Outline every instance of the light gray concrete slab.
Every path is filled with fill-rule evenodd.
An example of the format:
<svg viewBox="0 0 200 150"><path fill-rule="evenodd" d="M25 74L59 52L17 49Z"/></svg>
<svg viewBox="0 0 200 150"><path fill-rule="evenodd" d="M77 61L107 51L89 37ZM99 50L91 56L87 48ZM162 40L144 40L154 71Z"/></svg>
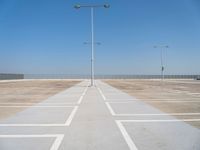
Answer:
<svg viewBox="0 0 200 150"><path fill-rule="evenodd" d="M140 102L135 102L133 103L110 103L110 105L117 115L118 114L159 114L164 113L150 106Z"/></svg>
<svg viewBox="0 0 200 150"><path fill-rule="evenodd" d="M76 102L81 102L84 93L88 85L88 81L84 81L81 83L76 85L71 88L61 92L49 98L38 104L32 106L23 111L18 113L14 116L1 121L0 124L0 149L11 150L25 150L29 149L40 150L58 150L68 126L71 124L78 108L79 104ZM77 98L75 100L75 105L68 104L73 97L74 98L74 94ZM22 105L24 104L19 104Z"/></svg>
<svg viewBox="0 0 200 150"><path fill-rule="evenodd" d="M64 124L65 122L68 118L70 114L73 109L73 107L62 107L58 106L60 107L34 107L30 108L25 111L22 112L15 115L16 116L5 120L1 122L0 121L0 126L3 124L60 124Z"/></svg>
<svg viewBox="0 0 200 150"><path fill-rule="evenodd" d="M130 95L123 97L124 92L118 90L116 94L118 96L117 100L121 99L121 101L115 101L115 96L110 97L109 99L105 99L106 102L111 114L114 116L118 114L119 116L115 118L117 124L124 138L129 146L130 150L147 150L151 149L156 150L199 150L200 148L200 130L180 120L176 119L176 118L165 113L147 104L134 98L133 99L134 102L128 102L124 100ZM99 82L100 88L102 92L103 97L107 95L109 91L113 91L116 89L104 83ZM196 116L197 121L200 121L199 116ZM106 89L110 88L110 90L103 90L105 85ZM114 99L111 103L110 99ZM187 120L188 118L183 120ZM193 119L190 120L193 121Z"/></svg>
<svg viewBox="0 0 200 150"><path fill-rule="evenodd" d="M122 91L112 87L109 85L103 82L99 81L97 81L98 86L101 90L102 91L106 101L124 101L131 100L129 101L136 100L138 100L135 97L131 96L126 93L122 92Z"/></svg>
<svg viewBox="0 0 200 150"><path fill-rule="evenodd" d="M124 126L131 138L134 142L139 150L147 150L151 149L156 150L198 150L200 149L200 132L198 129L188 125L188 124L181 122L157 122L151 123L153 122L145 123L141 123L127 122L122 124L124 125Z"/></svg>
<svg viewBox="0 0 200 150"><path fill-rule="evenodd" d="M7 150L42 149L43 150L145 150L149 149L156 150L199 150L200 133L199 129L193 127L186 123L179 120L178 122L169 122L173 120L177 119L167 114L164 116L126 116L126 114L144 113L164 113L145 103L141 102L137 99L100 81L96 81L96 87L87 87L89 83L87 80L71 88L61 92L46 100L41 103L29 108L13 117L12 117L0 122L0 149ZM52 126L26 126L30 123L47 124L55 124ZM64 119L69 118L72 117L69 125L60 126L57 124L63 123ZM125 114L124 116L113 116L106 102L108 102L116 114ZM27 125L23 126L1 126L2 123L13 124L19 123ZM73 106L72 108L64 107L50 108L52 107L39 107L42 106L50 106ZM126 102L132 100L131 104L124 103L120 104L121 102ZM168 122L159 122L159 120L170 120ZM119 103L111 103L112 101L119 102ZM21 138L16 138L15 136L21 136ZM153 120L158 120L155 122L150 122ZM137 122L141 120L146 122ZM29 138L25 136L34 136ZM109 96L109 100L105 98ZM8 138L3 136L8 136Z"/></svg>
<svg viewBox="0 0 200 150"><path fill-rule="evenodd" d="M0 149L3 150L50 150L53 142L54 142L55 138L44 138L36 137L38 138L33 137L27 138L20 138L11 137L7 138L0 138Z"/></svg>
<svg viewBox="0 0 200 150"><path fill-rule="evenodd" d="M112 150L110 149L119 150L127 150L129 149L122 136L118 128L117 127L113 118L106 107L106 106L103 100L96 87L90 87L87 92L87 93L82 102L76 116L71 125L69 128L68 132L66 134L64 141L62 142L61 149L63 150L67 149L78 150Z"/></svg>

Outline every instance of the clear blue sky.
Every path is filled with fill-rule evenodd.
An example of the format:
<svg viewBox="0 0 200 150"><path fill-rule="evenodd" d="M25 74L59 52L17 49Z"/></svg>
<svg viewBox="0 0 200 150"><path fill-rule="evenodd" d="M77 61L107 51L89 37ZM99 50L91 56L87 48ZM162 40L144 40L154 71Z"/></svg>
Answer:
<svg viewBox="0 0 200 150"><path fill-rule="evenodd" d="M83 45L83 42L90 41L90 10L86 9L74 10L73 5L77 3L84 4L92 4L90 3L102 4L107 1L111 6L110 10L101 8L95 10L95 37L96 41L101 42L102 46L96 46L96 72L99 74L160 74L160 54L159 49L154 49L153 45L163 45L167 44L171 47L164 52L164 61L167 74L200 74L200 0L109 0L105 1L101 0L0 0L0 72L9 73L49 73L84 74L89 74L90 70L90 45Z"/></svg>

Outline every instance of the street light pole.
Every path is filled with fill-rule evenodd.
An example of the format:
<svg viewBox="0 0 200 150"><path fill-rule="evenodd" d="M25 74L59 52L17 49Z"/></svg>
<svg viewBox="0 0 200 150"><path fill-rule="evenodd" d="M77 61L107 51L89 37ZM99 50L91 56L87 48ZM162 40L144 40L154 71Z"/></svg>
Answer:
<svg viewBox="0 0 200 150"><path fill-rule="evenodd" d="M169 46L167 45L165 46L154 46L154 48L160 48L160 53L161 67L161 77L163 81L165 77L164 71L165 69L163 61L163 48L169 48Z"/></svg>
<svg viewBox="0 0 200 150"><path fill-rule="evenodd" d="M75 5L74 8L79 9L82 7L89 8L91 9L91 86L94 86L95 75L94 66L94 8L104 7L105 8L110 8L110 5L106 4L102 5Z"/></svg>
<svg viewBox="0 0 200 150"><path fill-rule="evenodd" d="M163 49L161 47L161 53L160 51L161 55L161 72L162 80L164 80L164 68L165 70L163 63Z"/></svg>
<svg viewBox="0 0 200 150"><path fill-rule="evenodd" d="M92 46L92 48L91 55L92 53L91 62L91 85L95 85L94 80L95 82L94 77L94 45L101 45L101 43L99 42L94 42L94 39L93 42L86 42L82 43L86 45L87 44L88 44ZM93 35L92 37L94 37Z"/></svg>
<svg viewBox="0 0 200 150"><path fill-rule="evenodd" d="M94 9L95 8L91 7L91 43L92 41L91 46L91 86L95 85L94 84Z"/></svg>

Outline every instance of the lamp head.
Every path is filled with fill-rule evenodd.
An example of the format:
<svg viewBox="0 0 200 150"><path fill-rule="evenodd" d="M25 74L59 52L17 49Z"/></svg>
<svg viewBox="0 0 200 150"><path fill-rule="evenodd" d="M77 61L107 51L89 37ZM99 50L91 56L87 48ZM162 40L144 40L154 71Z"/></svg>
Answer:
<svg viewBox="0 0 200 150"><path fill-rule="evenodd" d="M105 8L110 8L110 5L109 4L105 4L104 7Z"/></svg>
<svg viewBox="0 0 200 150"><path fill-rule="evenodd" d="M78 4L73 7L76 9L80 9L82 7Z"/></svg>

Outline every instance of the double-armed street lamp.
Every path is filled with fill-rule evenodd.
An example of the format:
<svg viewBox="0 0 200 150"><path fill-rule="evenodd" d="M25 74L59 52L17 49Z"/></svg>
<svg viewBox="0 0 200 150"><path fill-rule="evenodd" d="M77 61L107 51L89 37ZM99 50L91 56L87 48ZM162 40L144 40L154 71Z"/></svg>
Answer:
<svg viewBox="0 0 200 150"><path fill-rule="evenodd" d="M97 8L110 8L110 5L109 4L105 4L103 5L75 5L74 7L75 9L86 8L90 8L91 10L91 86L94 86L94 43L95 45L94 38L94 9Z"/></svg>

